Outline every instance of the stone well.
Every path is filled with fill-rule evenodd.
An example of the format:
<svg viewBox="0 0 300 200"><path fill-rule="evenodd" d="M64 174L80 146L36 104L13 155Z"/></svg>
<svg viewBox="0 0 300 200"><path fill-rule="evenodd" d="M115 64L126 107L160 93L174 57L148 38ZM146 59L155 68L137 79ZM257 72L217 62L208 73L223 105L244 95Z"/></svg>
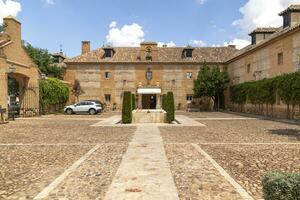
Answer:
<svg viewBox="0 0 300 200"><path fill-rule="evenodd" d="M167 114L164 110L160 109L150 110L141 110L137 109L139 110L135 110L131 113L133 114L133 119L132 123L138 124L136 123L166 123L167 119Z"/></svg>

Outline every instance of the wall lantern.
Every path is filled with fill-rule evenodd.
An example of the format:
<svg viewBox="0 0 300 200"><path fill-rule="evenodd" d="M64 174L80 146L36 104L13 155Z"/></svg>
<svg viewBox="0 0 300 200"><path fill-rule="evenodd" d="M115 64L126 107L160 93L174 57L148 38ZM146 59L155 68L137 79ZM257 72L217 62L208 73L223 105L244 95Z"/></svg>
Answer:
<svg viewBox="0 0 300 200"><path fill-rule="evenodd" d="M16 67L14 65L10 65L8 68L8 73L14 73L16 71Z"/></svg>

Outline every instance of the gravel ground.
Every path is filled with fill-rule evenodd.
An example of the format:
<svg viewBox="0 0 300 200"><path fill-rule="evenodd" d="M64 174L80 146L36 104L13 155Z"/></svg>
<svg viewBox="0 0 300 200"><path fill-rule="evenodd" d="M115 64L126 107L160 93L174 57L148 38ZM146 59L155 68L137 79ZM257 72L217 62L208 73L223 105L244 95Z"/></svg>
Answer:
<svg viewBox="0 0 300 200"><path fill-rule="evenodd" d="M84 146L79 147L75 146L6 146L2 146L0 149L0 171L1 175L0 180L0 199L31 199L41 190L46 186L66 168L78 159L92 147Z"/></svg>
<svg viewBox="0 0 300 200"><path fill-rule="evenodd" d="M22 119L0 126L0 143L69 143L128 143L131 139L135 130L135 127L116 127L112 128L102 127L91 127L90 125L97 123L97 121L83 120L87 118L80 116L84 119L81 121L75 120L61 120L58 118L57 120L39 119ZM91 117L87 115L86 117Z"/></svg>
<svg viewBox="0 0 300 200"><path fill-rule="evenodd" d="M125 145L112 145L104 144L85 161L76 171L66 178L64 182L51 193L47 199L103 199L106 191L111 183L114 176L121 162L122 157L126 150L127 146Z"/></svg>
<svg viewBox="0 0 300 200"><path fill-rule="evenodd" d="M224 177L220 175L216 169L212 166L208 160L207 160L190 145L165 145L166 153L169 160L171 171L173 175L176 186L181 200L237 200L242 198L239 195L231 185L226 181Z"/></svg>
<svg viewBox="0 0 300 200"><path fill-rule="evenodd" d="M297 172L300 172L300 144L298 145L201 145L201 148L205 150L209 154L228 172L251 194L257 199L262 198L262 188L261 181L263 177L267 172L272 171Z"/></svg>
<svg viewBox="0 0 300 200"><path fill-rule="evenodd" d="M208 127L189 127L187 132L187 127L160 127L161 133L163 138L166 143L276 143L283 142L296 143L300 143L300 126L295 125L291 125L278 122L269 121L265 120L254 120L213 120L209 121L203 120L197 120L201 123L206 125Z"/></svg>

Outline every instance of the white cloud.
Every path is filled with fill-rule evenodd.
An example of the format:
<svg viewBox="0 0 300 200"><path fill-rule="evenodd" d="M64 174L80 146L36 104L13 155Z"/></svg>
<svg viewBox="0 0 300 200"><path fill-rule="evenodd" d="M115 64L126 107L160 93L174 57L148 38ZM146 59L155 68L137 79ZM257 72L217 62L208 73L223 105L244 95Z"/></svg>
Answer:
<svg viewBox="0 0 300 200"><path fill-rule="evenodd" d="M11 15L15 17L17 16L17 15L21 10L21 4L18 2L11 0L0 0L0 23L4 22L3 21L3 18L8 16Z"/></svg>
<svg viewBox="0 0 300 200"><path fill-rule="evenodd" d="M46 4L53 5L54 4L54 0L43 0Z"/></svg>
<svg viewBox="0 0 300 200"><path fill-rule="evenodd" d="M167 47L176 47L176 44L172 41L171 41L168 43L158 42L158 47L163 47L163 45L167 45Z"/></svg>
<svg viewBox="0 0 300 200"><path fill-rule="evenodd" d="M244 6L240 8L240 12L243 14L242 18L238 19L233 22L233 25L238 27L241 32L241 34L247 34L251 32L253 30L258 27L277 27L282 26L282 18L277 14L279 13L285 9L291 4L300 3L300 0L248 0L248 1Z"/></svg>
<svg viewBox="0 0 300 200"><path fill-rule="evenodd" d="M110 25L109 24L109 28L113 28L117 26L117 22L116 21L112 21Z"/></svg>
<svg viewBox="0 0 300 200"><path fill-rule="evenodd" d="M143 27L135 23L129 24L130 25L125 25L121 28L117 28L117 22L113 21L109 26L110 29L107 36L106 37L107 42L111 45L113 46L124 47L128 46L129 47L139 46L141 42L145 41L144 40L144 35Z"/></svg>
<svg viewBox="0 0 300 200"><path fill-rule="evenodd" d="M224 42L223 46L234 45L235 45L237 49L241 49L249 45L250 43L250 41L245 39L240 39L236 38L229 42Z"/></svg>
<svg viewBox="0 0 300 200"><path fill-rule="evenodd" d="M196 0L196 4L197 3L201 5L205 3L207 1L205 0Z"/></svg>
<svg viewBox="0 0 300 200"><path fill-rule="evenodd" d="M236 38L229 42L225 42L224 45L232 44L237 46L237 48L242 48L250 44L249 39L250 39L248 35L251 32L256 28L261 27L278 27L282 26L282 18L278 14L292 4L299 4L300 0L248 0L248 2L242 7L240 9L242 16L240 19L235 20L232 24L237 28L239 32Z"/></svg>
<svg viewBox="0 0 300 200"><path fill-rule="evenodd" d="M190 40L189 44L193 46L200 47L207 46L207 45L204 41L200 40Z"/></svg>

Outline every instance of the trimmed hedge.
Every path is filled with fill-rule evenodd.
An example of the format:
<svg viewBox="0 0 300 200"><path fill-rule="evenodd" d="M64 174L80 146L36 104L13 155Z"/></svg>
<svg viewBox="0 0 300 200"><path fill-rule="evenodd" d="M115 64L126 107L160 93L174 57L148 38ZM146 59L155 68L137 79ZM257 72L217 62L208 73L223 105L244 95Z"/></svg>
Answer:
<svg viewBox="0 0 300 200"><path fill-rule="evenodd" d="M125 91L123 97L122 115L122 123L127 124L131 123L132 121L132 96L131 92L127 91Z"/></svg>
<svg viewBox="0 0 300 200"><path fill-rule="evenodd" d="M136 101L135 94L132 94L132 110L135 110L136 108Z"/></svg>
<svg viewBox="0 0 300 200"><path fill-rule="evenodd" d="M174 97L173 92L168 92L166 96L166 100L165 105L166 109L165 109L167 113L167 119L168 123L170 123L175 120L175 108Z"/></svg>
<svg viewBox="0 0 300 200"><path fill-rule="evenodd" d="M263 188L264 196L265 200L300 200L300 174L292 173L269 173L264 177L263 182Z"/></svg>
<svg viewBox="0 0 300 200"><path fill-rule="evenodd" d="M291 105L293 109L296 105L300 105L300 72L294 72L296 73L286 74L274 78L259 80L260 81L247 82L240 84L235 85L230 88L230 93L231 101L240 105L244 104L248 102L254 105L269 105L273 106L276 102L277 94L281 101L283 101L287 106L287 117L290 118L289 114Z"/></svg>
<svg viewBox="0 0 300 200"><path fill-rule="evenodd" d="M167 107L166 105L167 101L167 95L165 94L163 94L162 99L162 109L166 111Z"/></svg>

